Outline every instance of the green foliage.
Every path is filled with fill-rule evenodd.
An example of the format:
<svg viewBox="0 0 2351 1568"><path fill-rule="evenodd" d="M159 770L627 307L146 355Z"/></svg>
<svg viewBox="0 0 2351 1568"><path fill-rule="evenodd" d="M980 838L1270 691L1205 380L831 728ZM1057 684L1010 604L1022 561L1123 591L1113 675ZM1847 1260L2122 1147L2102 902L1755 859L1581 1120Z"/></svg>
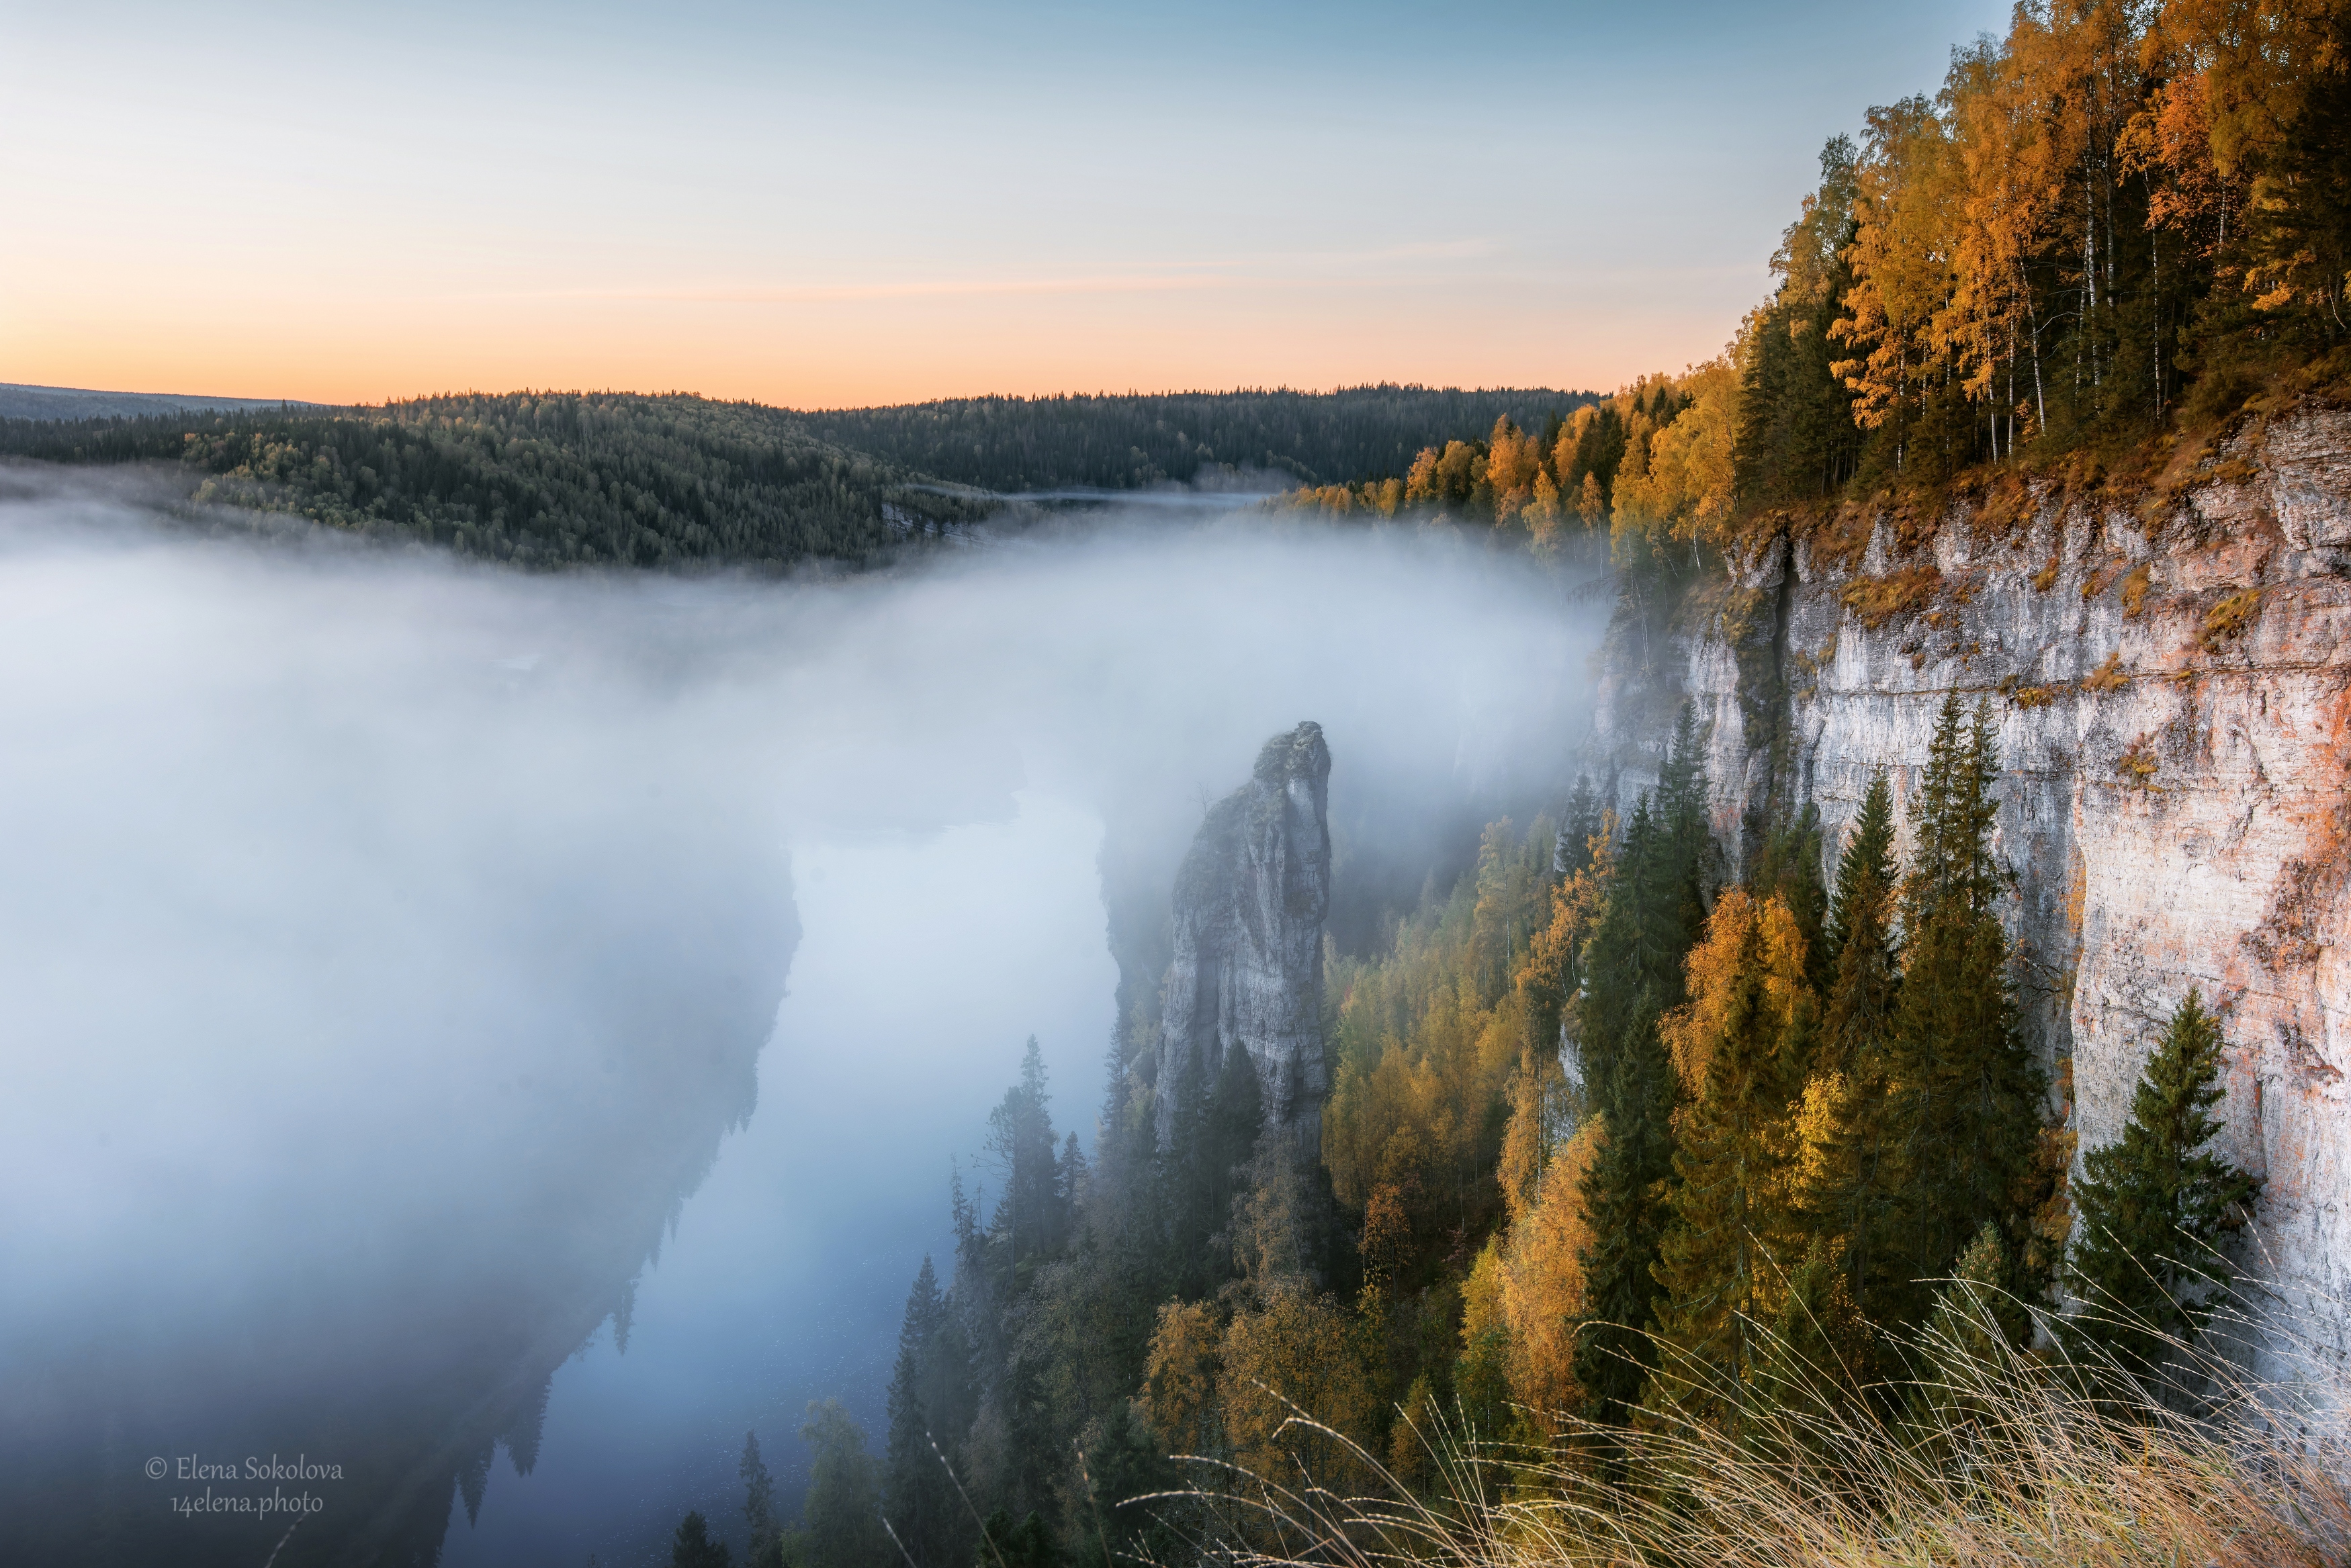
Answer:
<svg viewBox="0 0 2351 1568"><path fill-rule="evenodd" d="M800 1434L813 1451L810 1482L802 1507L807 1568L873 1568L891 1549L882 1525L881 1498L875 1467L865 1448L865 1435L837 1400L810 1401Z"/></svg>
<svg viewBox="0 0 2351 1568"><path fill-rule="evenodd" d="M1573 1368L1589 1420L1622 1426L1636 1405L1656 1359L1649 1334L1656 1324L1656 1266L1668 1214L1667 1200L1672 1171L1675 1088L1672 1068L1656 1032L1657 1010L1646 998L1627 1022L1623 1043L1611 1057L1610 1077L1593 1087L1605 1130L1604 1141L1580 1190L1593 1241L1582 1258L1586 1293Z"/></svg>
<svg viewBox="0 0 2351 1568"><path fill-rule="evenodd" d="M1821 183L1771 260L1779 286L1747 327L1747 350L1740 364L1741 399L1734 456L1735 484L1742 505L1784 505L1832 496L1854 475L1864 439L1852 416L1852 394L1830 367L1841 352L1829 335L1853 276L1842 253L1852 239L1857 151L1848 136L1832 137L1820 156Z"/></svg>
<svg viewBox="0 0 2351 1568"><path fill-rule="evenodd" d="M2081 1219L2068 1272L2086 1310L2071 1321L2076 1334L2135 1370L2147 1371L2165 1360L2168 1344L2187 1339L2206 1323L2230 1272L2215 1244L2257 1192L2257 1181L2209 1149L2221 1125L2210 1112L2225 1097L2219 1078L2223 1041L2219 1025L2192 989L2175 1012L2137 1086L2130 1116L2117 1140L2085 1156L2084 1179L2072 1189Z"/></svg>
<svg viewBox="0 0 2351 1568"><path fill-rule="evenodd" d="M1900 986L1894 928L1896 890L1890 787L1883 771L1873 775L1843 848L1825 941L1833 956L1823 1014L1821 1066L1824 1075L1813 1100L1818 1173L1804 1199L1814 1224L1823 1233L1842 1238L1841 1263L1850 1300L1867 1316L1883 1315L1892 1305L1892 1293L1907 1284L1896 1273L1896 1230L1900 1213L1900 1168L1888 1106L1890 1058Z"/></svg>
<svg viewBox="0 0 2351 1568"><path fill-rule="evenodd" d="M1069 1225L1069 1189L1073 1174L1057 1158L1040 1044L1033 1035L1027 1042L1019 1080L990 1113L988 1134L984 1147L1004 1185L992 1226L1002 1244L996 1253L1002 1265L1019 1272L1058 1251L1066 1241Z"/></svg>
<svg viewBox="0 0 2351 1568"><path fill-rule="evenodd" d="M1058 1568L1060 1557L1051 1532L1038 1512L1030 1511L1016 1524L1009 1511L998 1507L985 1521L977 1548L971 1554L977 1561L1001 1568Z"/></svg>
<svg viewBox="0 0 2351 1568"><path fill-rule="evenodd" d="M1991 850L1998 767L1992 720L1987 705L1967 716L1954 693L1946 699L1937 725L1915 822L1916 862L1902 893L1903 971L1886 1071L1891 1088L1887 1111L1902 1212L1894 1239L1893 1279L1917 1282L1943 1275L1987 1220L2020 1243L2030 1234L2033 1203L2029 1189L2045 1085L2017 1032L2005 932L1992 907L2006 880ZM1928 1309L1921 1284L1890 1287L1886 1319L1915 1325Z"/></svg>
<svg viewBox="0 0 2351 1568"><path fill-rule="evenodd" d="M1585 1298L1573 1368L1590 1417L1620 1424L1635 1406L1655 1358L1647 1335L1656 1324L1656 1269L1667 1221L1674 1152L1672 1116L1679 1088L1657 1029L1660 1017L1684 1001L1683 962L1699 932L1712 844L1706 813L1707 787L1694 711L1684 705L1655 797L1640 799L1628 826L1610 897L1584 954L1585 981L1577 1010L1577 1041L1587 1093L1606 1131L1602 1148L1581 1185L1593 1241L1583 1257Z"/></svg>
<svg viewBox="0 0 2351 1568"><path fill-rule="evenodd" d="M1816 978L1828 974L1828 893L1822 877L1823 843L1817 805L1808 803L1792 818L1783 817L1770 824L1761 836L1754 862L1745 881L1759 898L1778 898L1790 912L1804 940L1805 974Z"/></svg>
<svg viewBox="0 0 2351 1568"><path fill-rule="evenodd" d="M745 1449L738 1463L738 1475L746 1486L746 1517L750 1533L748 1558L756 1566L780 1532L780 1521L776 1511L773 1478L763 1459L755 1433L747 1431Z"/></svg>
<svg viewBox="0 0 2351 1568"><path fill-rule="evenodd" d="M976 1414L977 1397L965 1336L938 1285L931 1260L926 1256L908 1295L888 1397L889 1424L883 1481L886 1515L901 1546L920 1568L959 1568L968 1532L965 1509L944 1456L958 1445Z"/></svg>
<svg viewBox="0 0 2351 1568"><path fill-rule="evenodd" d="M439 397L352 410L289 409L57 423L0 422L0 452L65 462L175 462L199 478L196 501L292 514L370 537L418 541L529 567L783 566L815 557L854 563L870 560L906 536L977 520L983 509L920 487L905 469L824 443L785 410L677 395L523 393Z"/></svg>
<svg viewBox="0 0 2351 1568"><path fill-rule="evenodd" d="M1381 384L1315 394L1289 390L965 399L893 407L799 413L797 417L814 437L943 479L1003 493L1078 487L1132 490L1165 483L1205 483L1236 470L1266 469L1310 483L1353 477L1400 475L1426 441L1478 438L1506 414L1524 421L1589 403L1593 394L1539 389L1477 390Z"/></svg>
<svg viewBox="0 0 2351 1568"><path fill-rule="evenodd" d="M1683 1074L1688 1104L1677 1124L1669 1214L1653 1274L1664 1293L1656 1308L1661 1343L1656 1395L1690 1413L1713 1411L1725 1389L1741 1402L1758 1370L1763 1347L1759 1334L1799 1248L1790 1210L1789 1146L1783 1131L1787 1107L1804 1084L1815 1017L1803 971L1804 943L1793 918L1776 898L1759 898L1743 887L1724 893L1688 965L1691 1004L1661 1024Z"/></svg>
<svg viewBox="0 0 2351 1568"><path fill-rule="evenodd" d="M1148 1561L1167 1561L1172 1541L1163 1541L1150 1505L1133 1501L1179 1485L1179 1476L1165 1457L1165 1448L1131 1399L1121 1398L1113 1403L1081 1448L1081 1485L1073 1494L1073 1516L1066 1534L1071 1561L1093 1568L1112 1568L1140 1556Z"/></svg>
<svg viewBox="0 0 2351 1568"><path fill-rule="evenodd" d="M1227 1049L1212 1081L1203 1054L1194 1053L1182 1080L1170 1086L1176 1099L1166 1147L1159 1153L1167 1255L1177 1293L1190 1300L1210 1293L1234 1272L1230 1250L1215 1247L1211 1240L1226 1228L1244 1179L1240 1173L1254 1150L1263 1122L1262 1083L1246 1049Z"/></svg>
<svg viewBox="0 0 2351 1568"><path fill-rule="evenodd" d="M699 1511L690 1511L684 1516L674 1537L669 1562L672 1568L729 1568L731 1558L729 1549L724 1542L710 1539L706 1521Z"/></svg>

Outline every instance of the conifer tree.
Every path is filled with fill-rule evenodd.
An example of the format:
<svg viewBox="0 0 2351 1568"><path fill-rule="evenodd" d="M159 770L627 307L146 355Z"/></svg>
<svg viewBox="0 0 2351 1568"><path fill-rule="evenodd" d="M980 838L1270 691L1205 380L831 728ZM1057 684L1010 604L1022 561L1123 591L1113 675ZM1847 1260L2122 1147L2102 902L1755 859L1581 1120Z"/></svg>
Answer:
<svg viewBox="0 0 2351 1568"><path fill-rule="evenodd" d="M1604 812L1604 805L1588 774L1580 774L1560 821L1552 870L1558 875L1572 877L1590 864L1592 859L1591 838L1601 831Z"/></svg>
<svg viewBox="0 0 2351 1568"><path fill-rule="evenodd" d="M684 1516L673 1539L670 1561L671 1568L730 1568L731 1555L726 1542L710 1538L706 1521L699 1511L691 1511Z"/></svg>
<svg viewBox="0 0 2351 1568"><path fill-rule="evenodd" d="M882 1480L885 1511L901 1544L920 1568L952 1568L968 1533L946 1462L974 1415L970 1372L958 1327L939 1288L931 1261L926 1255L908 1296L888 1397L888 1429Z"/></svg>
<svg viewBox="0 0 2351 1568"><path fill-rule="evenodd" d="M1952 1413L1971 1404L1985 1389L1994 1386L2006 1366L2009 1348L2023 1344L2031 1324L2020 1301L2008 1289L2014 1268L1997 1225L1988 1220L1980 1227L1933 1294L1933 1303L1913 1342L1925 1375L1911 1382L1907 1398L1918 1428L1933 1443L1948 1442Z"/></svg>
<svg viewBox="0 0 2351 1568"><path fill-rule="evenodd" d="M1671 1118L1675 1096L1671 1065L1656 1033L1656 1010L1652 1000L1637 1010L1626 1031L1627 1047L1615 1054L1606 1093L1599 1147L1580 1187L1592 1241L1581 1259L1586 1303L1575 1346L1573 1371L1588 1419L1621 1426L1637 1403L1655 1359L1648 1332L1654 1323L1656 1287L1653 1272L1666 1218L1665 1191L1672 1171Z"/></svg>
<svg viewBox="0 0 2351 1568"><path fill-rule="evenodd" d="M1753 867L1746 880L1758 897L1776 897L1788 909L1804 940L1805 972L1817 986L1829 973L1826 940L1827 893L1822 879L1822 835L1817 806L1809 803L1792 819L1782 815L1763 830Z"/></svg>
<svg viewBox="0 0 2351 1568"><path fill-rule="evenodd" d="M1673 849L1669 870L1687 950L1706 917L1705 890L1713 865L1715 848L1709 825L1708 785L1694 706L1686 701L1680 707L1668 755L1660 771L1656 810Z"/></svg>
<svg viewBox="0 0 2351 1568"><path fill-rule="evenodd" d="M1027 1041L1019 1082L1008 1090L1002 1102L990 1114L987 1147L1006 1184L993 1222L1008 1244L1008 1266L1017 1271L1020 1265L1059 1251L1067 1234L1067 1217L1049 1108L1045 1070L1038 1041L1033 1035Z"/></svg>
<svg viewBox="0 0 2351 1568"><path fill-rule="evenodd" d="M774 1507L774 1481L759 1450L756 1432L747 1431L745 1448L738 1465L738 1475L746 1486L745 1513L750 1534L748 1555L754 1564L758 1563L780 1532Z"/></svg>
<svg viewBox="0 0 2351 1568"><path fill-rule="evenodd" d="M866 1450L864 1434L836 1399L810 1401L800 1434L814 1450L810 1486L803 1506L810 1568L872 1568L889 1549L882 1517L873 1464Z"/></svg>
<svg viewBox="0 0 2351 1568"><path fill-rule="evenodd" d="M1898 1210L1898 1167L1887 1111L1887 1066L1899 990L1894 925L1896 889L1890 786L1883 772L1872 777L1841 855L1825 936L1831 961L1815 1080L1807 1087L1805 1138L1813 1147L1813 1178L1803 1198L1816 1233L1834 1244L1849 1299L1867 1317L1889 1308L1888 1290L1905 1282L1893 1277L1892 1226Z"/></svg>
<svg viewBox="0 0 2351 1568"><path fill-rule="evenodd" d="M1656 1266L1671 1179L1676 1080L1656 1029L1658 1019L1683 1001L1683 961L1704 919L1704 878L1712 850L1706 813L1707 787L1692 709L1684 705L1656 799L1638 800L1605 906L1586 949L1578 1033L1585 1090L1603 1123L1598 1149L1580 1185L1593 1240L1581 1261L1586 1296L1575 1350L1574 1375L1593 1419L1621 1423L1638 1400L1653 1359L1646 1333L1655 1325Z"/></svg>
<svg viewBox="0 0 2351 1568"><path fill-rule="evenodd" d="M2175 1012L2137 1088L2129 1118L2117 1140L2085 1156L2084 1179L2072 1189L2080 1217L2069 1272L2086 1310L2073 1320L2076 1333L2137 1372L2160 1365L2168 1341L2186 1340L2207 1322L2226 1272L2213 1244L2258 1190L2256 1181L2209 1148L2221 1124L2210 1113L2225 1096L2219 1080L2222 1038L2219 1025L2192 989Z"/></svg>
<svg viewBox="0 0 2351 1568"><path fill-rule="evenodd" d="M2020 1241L2028 1230L2030 1205L2023 1198L2033 1159L2043 1081L2018 1034L2008 970L2009 944L1993 907L2005 881L1989 844L1996 815L1997 751L1988 708L1968 716L1953 693L1943 703L1921 788L1916 831L1917 860L1902 894L1903 971L1886 1070L1892 1089L1888 1111L1902 1201L1893 1264L1903 1285L1891 1293L1894 1320L1915 1325L1925 1314L1927 1282L1944 1275L1986 1220Z"/></svg>
<svg viewBox="0 0 2351 1568"><path fill-rule="evenodd" d="M1805 937L1783 902L1734 888L1722 895L1688 963L1689 1002L1662 1020L1659 1028L1691 1104L1678 1124L1669 1215L1654 1275L1665 1293L1657 1309L1662 1343L1656 1396L1693 1410L1717 1411L1724 1398L1741 1398L1764 1349L1754 1326L1767 1317L1802 1248L1793 1207L1786 1125L1791 1103L1802 1082L1817 1008L1804 976Z"/></svg>

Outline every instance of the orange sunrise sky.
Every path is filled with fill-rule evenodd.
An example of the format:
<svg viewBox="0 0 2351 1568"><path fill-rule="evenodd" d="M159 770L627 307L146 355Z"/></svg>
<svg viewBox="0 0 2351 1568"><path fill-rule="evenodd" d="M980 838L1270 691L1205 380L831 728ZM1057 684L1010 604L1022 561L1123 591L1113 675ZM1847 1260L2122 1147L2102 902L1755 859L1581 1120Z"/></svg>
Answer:
<svg viewBox="0 0 2351 1568"><path fill-rule="evenodd" d="M1600 388L1714 354L1769 285L1769 254L1813 179L1822 140L1857 129L1865 105L1934 87L1951 43L2004 20L2004 5L1945 0L1899 7L1824 0L1791 5L1242 6L915 5L894 12L799 6L417 6L348 14L280 5L11 7L0 71L0 161L10 239L0 250L0 381L335 401L526 387L679 389L802 407L958 395L1398 381Z"/></svg>

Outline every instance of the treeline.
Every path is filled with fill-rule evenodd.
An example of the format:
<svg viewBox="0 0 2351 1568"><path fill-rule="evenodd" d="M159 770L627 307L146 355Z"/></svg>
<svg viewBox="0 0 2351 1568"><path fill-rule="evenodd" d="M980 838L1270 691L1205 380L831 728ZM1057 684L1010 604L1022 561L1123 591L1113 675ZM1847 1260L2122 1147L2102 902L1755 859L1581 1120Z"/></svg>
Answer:
<svg viewBox="0 0 2351 1568"><path fill-rule="evenodd" d="M1382 384L1315 394L1284 389L1220 392L963 399L900 406L801 413L806 428L820 438L939 478L1002 493L1073 488L1133 489L1170 483L1209 485L1251 471L1269 471L1310 484L1343 477L1402 475L1429 439L1475 438L1505 416L1525 423L1569 413L1594 399L1593 393L1541 389L1468 390Z"/></svg>
<svg viewBox="0 0 2351 1568"><path fill-rule="evenodd" d="M1560 452L1555 433L1529 441L1520 426L1425 448L1404 483L1366 468L1355 483L1300 493L1297 504L1341 514L1426 504L1545 536L1564 521L1720 544L1743 523L1897 487L1939 485L1980 464L2028 465L2077 453L2118 469L2166 461L2171 441L2205 431L2251 402L2341 387L2351 364L2351 9L2329 0L2024 0L2007 35L1958 49L1940 91L1869 109L1862 139L1833 138L1821 157L1821 181L1771 260L1779 283L1719 358L1609 399L1624 444L1605 465Z"/></svg>
<svg viewBox="0 0 2351 1568"><path fill-rule="evenodd" d="M905 536L973 522L984 514L978 504L940 494L893 465L824 444L786 413L755 404L620 394L524 393L430 398L360 409L288 408L71 421L0 421L0 453L69 463L178 462L200 476L193 501L287 514L358 534L441 545L463 553L528 566L788 565L810 557L862 562Z"/></svg>
<svg viewBox="0 0 2351 1568"><path fill-rule="evenodd" d="M1357 514L1392 518L1403 511L1423 511L1523 530L1540 555L1556 551L1568 527L1594 528L1616 515L1674 514L1692 504L1691 488L1707 484L1710 466L1729 444L1715 416L1719 398L1687 420L1684 414L1717 392L1719 377L1703 369L1683 377L1646 377L1610 397L1590 400L1568 417L1552 417L1540 436L1500 416L1482 439L1453 440L1420 450L1403 476L1304 488L1281 497L1277 505L1343 517ZM1713 498L1698 497L1698 507L1719 505Z"/></svg>
<svg viewBox="0 0 2351 1568"><path fill-rule="evenodd" d="M1217 1546L1267 1546L1262 1521L1180 1488L1233 1493L1235 1472L1177 1466L1171 1453L1348 1494L1394 1484L1441 1494L1437 1432L1547 1457L1548 1473L1513 1465L1510 1478L1605 1476L1637 1432L1780 1430L1773 1411L1841 1407L1897 1417L1934 1406L1954 1336L1993 1333L2028 1356L2035 1312L2056 1329L2060 1375L2155 1381L2229 1295L2220 1251L2255 1185L2212 1153L2221 1034L2191 992L2153 1052L2126 1129L2071 1187L2068 1064L2050 1081L2020 1034L2012 950L1995 909L2010 876L1995 857L1998 763L1991 714L1944 705L1897 861L1892 790L1879 774L1837 849L1833 881L1812 811L1764 826L1746 877L1726 883L1708 820L1701 741L1686 709L1657 784L1622 819L1587 785L1527 831L1491 826L1473 870L1401 923L1375 958L1330 958L1325 1033L1334 1074L1319 1151L1263 1123L1256 1071L1237 1052L1216 1080L1151 1085L1116 1052L1093 1161L1054 1128L1036 1047L990 1121L993 1207L955 1188L956 1272L944 1286L926 1259L908 1297L880 1454L838 1412L811 1411L821 1459L799 1533L760 1525L761 1561L837 1568L897 1560L929 1568L1188 1559ZM1158 1143L1150 1103L1175 1095L1174 1136Z"/></svg>

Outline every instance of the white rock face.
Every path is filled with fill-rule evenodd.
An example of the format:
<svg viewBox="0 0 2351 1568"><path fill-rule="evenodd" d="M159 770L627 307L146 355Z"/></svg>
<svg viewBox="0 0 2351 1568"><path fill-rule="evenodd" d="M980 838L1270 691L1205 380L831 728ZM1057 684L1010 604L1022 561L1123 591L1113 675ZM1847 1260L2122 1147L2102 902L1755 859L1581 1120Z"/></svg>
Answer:
<svg viewBox="0 0 2351 1568"><path fill-rule="evenodd" d="M1178 872L1174 895L1174 954L1164 988L1155 1072L1157 1127L1163 1144L1169 1136L1177 1091L1196 1061L1204 1070L1196 1082L1213 1085L1229 1050L1245 1049L1259 1072L1268 1122L1293 1126L1304 1149L1319 1150L1321 1109L1327 1085L1322 1042L1322 930L1330 898L1331 846L1327 824L1327 781L1332 760L1319 725L1309 722L1265 744L1248 783L1210 810Z"/></svg>
<svg viewBox="0 0 2351 1568"><path fill-rule="evenodd" d="M2072 1058L2072 1125L2085 1151L2116 1137L2161 1024L2192 986L2221 1017L2228 1044L2225 1153L2263 1179L2253 1266L2344 1358L2351 1350L2351 414L2304 413L2218 452L2179 503L2159 506L2037 492L2020 505L1966 503L1904 545L1892 520L1880 518L1854 568L1783 541L1736 571L1731 589L1693 593L1671 656L1642 679L1622 636L1606 673L1591 757L1626 798L1652 784L1676 700L1687 693L1707 730L1716 829L1735 872L1746 814L1767 800L1777 768L1784 795L1820 806L1831 864L1873 770L1889 771L1907 854L1907 815L1945 693L1993 704L2004 767L1998 848L2018 879L2010 909L2028 1033L2053 1069ZM1869 626L1855 607L1908 584L1917 599Z"/></svg>

